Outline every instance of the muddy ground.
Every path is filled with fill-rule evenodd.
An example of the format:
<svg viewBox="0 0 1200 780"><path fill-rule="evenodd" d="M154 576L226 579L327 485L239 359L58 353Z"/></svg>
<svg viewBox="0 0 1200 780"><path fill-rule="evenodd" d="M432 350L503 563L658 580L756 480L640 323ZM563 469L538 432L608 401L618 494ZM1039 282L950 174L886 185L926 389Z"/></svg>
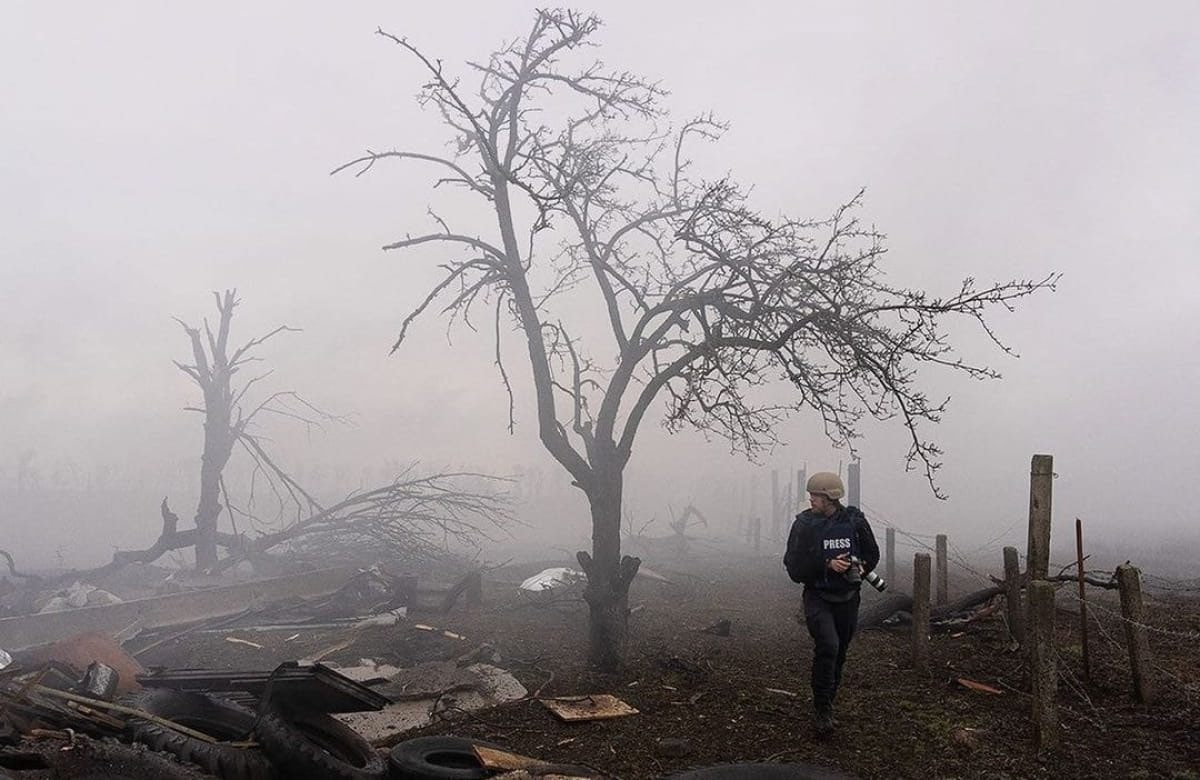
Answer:
<svg viewBox="0 0 1200 780"><path fill-rule="evenodd" d="M585 665L586 608L571 596L550 603L522 597L515 584L543 567L532 563L489 572L483 607L413 615L401 626L361 629L347 646L345 632L316 631L260 633L232 630L168 642L144 654L144 663L173 667L269 668L277 661L327 652L326 661L351 665L365 657L402 666L437 658L455 658L486 642L531 692L543 696L612 693L637 708L639 714L613 720L572 724L560 722L533 697L476 714L448 711L442 721L412 734L456 734L481 738L545 760L591 766L615 778L656 778L696 766L738 761L804 761L841 770L862 778L956 777L973 778L1200 778L1200 601L1162 596L1151 599L1148 623L1168 633L1152 633L1159 697L1154 707L1134 705L1122 628L1114 614L1102 611L1092 639L1092 679L1082 680L1077 613L1059 611L1061 746L1037 756L1027 715L1029 700L1019 652L1012 651L1004 623L998 617L932 638L932 672L918 676L909 665L909 636L904 628L862 631L852 647L836 712L840 727L831 739L819 741L811 729L808 683L810 640L796 617L800 594L774 559L713 557L647 562L672 583L637 579L626 667L617 675L594 674ZM999 695L969 690L953 682L962 676L1000 689ZM699 631L723 617L733 622L728 638ZM418 622L447 629L465 638L456 639L412 628ZM264 644L264 649L224 641L228 635ZM1112 593L1100 605L1115 610Z"/></svg>

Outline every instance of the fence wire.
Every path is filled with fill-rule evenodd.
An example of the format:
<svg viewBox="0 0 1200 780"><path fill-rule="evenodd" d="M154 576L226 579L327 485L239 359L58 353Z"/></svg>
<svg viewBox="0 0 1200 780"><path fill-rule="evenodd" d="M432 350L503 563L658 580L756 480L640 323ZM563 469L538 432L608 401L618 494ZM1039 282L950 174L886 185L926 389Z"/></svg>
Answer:
<svg viewBox="0 0 1200 780"><path fill-rule="evenodd" d="M1077 594L1060 587L1060 590L1076 601L1085 603L1088 607L1157 635L1185 642L1200 642L1200 631L1178 631L1128 619L1120 612L1087 598L1081 600ZM897 536L907 540L907 547L927 552L936 557L936 548L926 540L936 540L937 534L916 534L899 528L882 513L864 504L863 509L870 513L870 518L893 530ZM1200 591L1200 580L1180 580L1154 575L1142 574L1142 580L1146 587L1158 591L1187 593ZM963 551L947 539L947 561L987 585L995 585L996 581L971 565ZM1016 527L1015 523L1007 530L975 550L983 550L993 546ZM1064 571L1076 567L1075 561L1066 564L1054 563L1050 564ZM1113 575L1109 571L1087 570L1086 575ZM1024 563L1027 557L1021 554L1020 558ZM1151 596L1148 601L1157 601Z"/></svg>

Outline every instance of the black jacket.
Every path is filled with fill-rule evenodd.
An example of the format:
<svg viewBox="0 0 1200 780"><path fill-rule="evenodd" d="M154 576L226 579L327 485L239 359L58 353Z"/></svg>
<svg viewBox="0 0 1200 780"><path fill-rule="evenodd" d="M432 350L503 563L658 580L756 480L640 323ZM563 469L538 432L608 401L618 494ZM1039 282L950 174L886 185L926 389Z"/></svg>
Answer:
<svg viewBox="0 0 1200 780"><path fill-rule="evenodd" d="M854 582L828 571L825 551L821 548L825 529L837 523L849 522L866 572L873 570L878 564L880 553L870 525L863 514L857 507L847 506L831 517L826 517L809 510L797 515L789 534L784 563L790 578L795 582L821 590L842 590L857 589L860 583Z"/></svg>

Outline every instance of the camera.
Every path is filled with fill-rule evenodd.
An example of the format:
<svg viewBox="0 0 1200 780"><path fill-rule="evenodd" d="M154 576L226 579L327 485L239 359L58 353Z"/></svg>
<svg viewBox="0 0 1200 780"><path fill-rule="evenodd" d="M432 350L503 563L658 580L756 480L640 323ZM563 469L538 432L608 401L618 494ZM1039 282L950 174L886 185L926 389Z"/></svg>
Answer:
<svg viewBox="0 0 1200 780"><path fill-rule="evenodd" d="M862 573L861 577L879 592L885 591L887 586L886 581L873 571ZM849 556L848 560L853 565L861 567L865 564L861 559L855 556Z"/></svg>

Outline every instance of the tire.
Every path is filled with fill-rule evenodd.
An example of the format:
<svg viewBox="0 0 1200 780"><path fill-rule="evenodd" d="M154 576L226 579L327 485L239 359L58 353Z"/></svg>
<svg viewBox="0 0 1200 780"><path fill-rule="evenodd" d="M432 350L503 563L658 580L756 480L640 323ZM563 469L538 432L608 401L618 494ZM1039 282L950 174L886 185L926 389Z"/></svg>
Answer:
<svg viewBox="0 0 1200 780"><path fill-rule="evenodd" d="M129 720L130 737L156 750L167 752L186 762L194 763L209 773L226 780L258 780L277 776L272 765L263 750L208 743L147 720L134 717ZM215 699L200 693L146 688L132 694L122 700L128 705L199 731L224 742L247 740L255 729L255 713L233 702Z"/></svg>
<svg viewBox="0 0 1200 780"><path fill-rule="evenodd" d="M479 760L473 749L475 745L490 746L489 743L452 736L429 736L407 740L392 747L388 760L392 777L402 780L480 780L495 773L485 768Z"/></svg>
<svg viewBox="0 0 1200 780"><path fill-rule="evenodd" d="M385 776L387 767L381 755L355 731L327 714L278 706L265 707L257 719L256 732L260 743L283 777L293 778L333 778L339 780L379 780Z"/></svg>

